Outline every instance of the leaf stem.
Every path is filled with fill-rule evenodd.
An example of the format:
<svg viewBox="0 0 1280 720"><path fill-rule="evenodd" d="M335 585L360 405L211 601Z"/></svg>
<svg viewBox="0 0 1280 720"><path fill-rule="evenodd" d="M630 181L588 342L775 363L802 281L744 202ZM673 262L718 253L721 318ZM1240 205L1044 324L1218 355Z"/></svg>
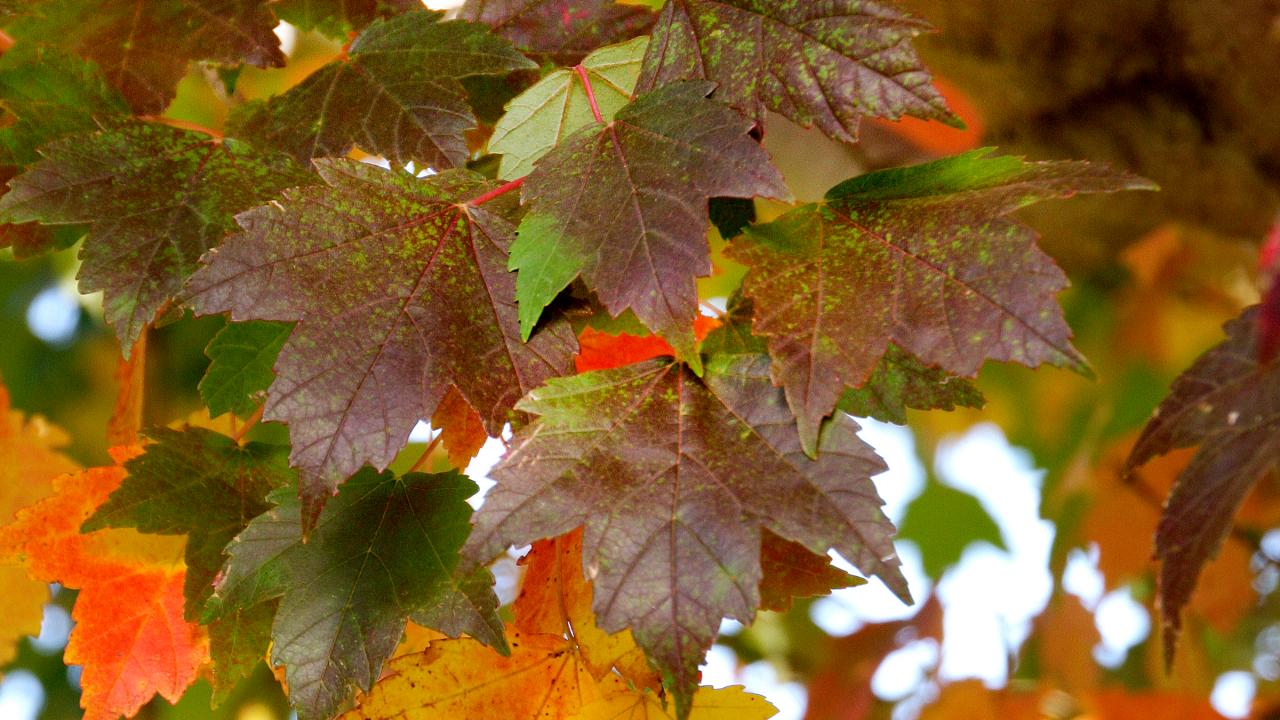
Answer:
<svg viewBox="0 0 1280 720"><path fill-rule="evenodd" d="M258 406L257 410L246 420L244 425L235 433L233 440L238 444L242 441L249 431L260 421L263 416L265 408L265 403Z"/></svg>
<svg viewBox="0 0 1280 720"><path fill-rule="evenodd" d="M574 69L582 83L589 103L589 105L596 122L604 122L595 96L593 88L584 65L577 64Z"/></svg>
<svg viewBox="0 0 1280 720"><path fill-rule="evenodd" d="M498 187L468 202L468 204L475 207L482 205L498 197L521 187L525 181L525 177L521 177Z"/></svg>
<svg viewBox="0 0 1280 720"><path fill-rule="evenodd" d="M408 474L416 472L422 468L430 456L443 439L443 430L434 437L426 447L421 455L411 468L404 474Z"/></svg>

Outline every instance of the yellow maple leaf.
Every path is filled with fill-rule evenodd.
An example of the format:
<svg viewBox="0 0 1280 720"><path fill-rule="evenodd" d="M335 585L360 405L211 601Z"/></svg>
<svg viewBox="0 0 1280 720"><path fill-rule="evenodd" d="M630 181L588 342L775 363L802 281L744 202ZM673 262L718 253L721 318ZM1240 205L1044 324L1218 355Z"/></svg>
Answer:
<svg viewBox="0 0 1280 720"><path fill-rule="evenodd" d="M18 510L36 502L51 493L53 477L79 470L78 464L56 451L67 444L68 438L62 430L46 422L38 416L28 419L21 413L11 409L8 391L0 384L0 527L9 524ZM0 616L0 666L8 663L14 656L17 642L24 636L39 633L43 606L48 598L48 585L29 576L21 567L0 565L0 597L4 598L5 610Z"/></svg>
<svg viewBox="0 0 1280 720"><path fill-rule="evenodd" d="M569 639L553 635L525 635L512 630L508 635L512 655L504 657L476 641L464 638L431 643L425 651L393 658L377 685L342 720L455 720L471 718L503 718L507 720L570 718L577 714L583 706L599 698L595 680L580 661Z"/></svg>
<svg viewBox="0 0 1280 720"><path fill-rule="evenodd" d="M573 720L675 720L675 706L669 703L665 706L654 693L631 687L617 675L610 675L601 685L602 690L600 699L586 706ZM764 720L776 714L777 709L761 696L749 694L740 685L717 689L703 686L694 694L689 720Z"/></svg>

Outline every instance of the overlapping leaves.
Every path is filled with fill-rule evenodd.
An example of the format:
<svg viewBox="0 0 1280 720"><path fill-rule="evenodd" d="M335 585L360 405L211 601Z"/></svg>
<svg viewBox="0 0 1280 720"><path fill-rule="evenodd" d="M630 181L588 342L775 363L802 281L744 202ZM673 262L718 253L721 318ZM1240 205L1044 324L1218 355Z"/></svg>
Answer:
<svg viewBox="0 0 1280 720"><path fill-rule="evenodd" d="M290 423L293 465L303 471L301 491L311 517L344 479L366 463L384 468L404 446L416 421L431 417L452 386L479 412L490 433L497 434L516 400L551 376L568 372L576 344L566 322L552 321L527 343L521 343L514 303L514 279L505 267L513 226L500 214L511 195L481 206L467 204L493 188L492 182L466 170L454 170L421 179L355 161L317 161L325 185L287 191L279 202L239 216L244 232L230 239L191 280L189 292L199 313L230 311L234 320L299 321L280 353L264 416Z"/></svg>
<svg viewBox="0 0 1280 720"><path fill-rule="evenodd" d="M1006 216L1018 208L1043 199L1067 197L1077 193L1152 187L1148 182L1098 166L1072 162L1027 163L1016 157L989 157L986 149L913 167L871 173L842 183L828 192L825 203L803 206L768 224L754 226L728 252L751 267L742 289L754 303L754 331L768 338L775 381L786 389L788 401L797 415L806 452L814 454L821 420L836 406L845 387L858 387L867 381L892 342L925 363L959 375L974 375L986 358L1013 361L1033 366L1046 362L1085 371L1085 360L1070 344L1071 333L1054 296L1067 285L1065 274L1034 244L1035 232Z"/></svg>
<svg viewBox="0 0 1280 720"><path fill-rule="evenodd" d="M540 418L517 436L512 449L492 474L499 482L476 516L476 529L463 552L485 561L506 547L585 526L584 566L595 581L597 619L606 632L628 627L676 693L677 707L686 712L701 660L725 615L749 622L759 604L761 533L767 529L821 554L834 547L863 570L880 576L901 598L909 597L890 539L894 528L884 516L870 476L884 468L879 458L855 436L856 424L844 415L829 423L818 461L805 458L784 398L769 382L767 358L754 355L714 356L701 380L684 365L652 361L550 381L518 406Z"/></svg>
<svg viewBox="0 0 1280 720"><path fill-rule="evenodd" d="M645 61L639 87L642 92L679 80L710 80L719 84L716 97L762 122L766 108L804 125L815 125L832 137L847 142L855 141L861 116L896 118L905 115L958 123L926 73L909 41L930 26L885 3L862 0L668 0L660 16Z"/></svg>
<svg viewBox="0 0 1280 720"><path fill-rule="evenodd" d="M456 601L459 594L474 612L462 630L482 640L502 646L489 571L475 570L484 581L477 584L458 574L458 549L468 534L471 509L464 500L476 491L476 485L458 473L395 475L364 470L352 477L325 509L307 542L302 541L303 511L293 487L277 491L270 498L277 506L253 520L226 549L229 558L218 576L204 619L220 618L280 598L272 629L272 663L284 665L292 701L302 718L328 718L342 708L357 687L368 691L401 638L407 617Z"/></svg>
<svg viewBox="0 0 1280 720"><path fill-rule="evenodd" d="M710 273L707 203L711 197L788 196L787 188L765 152L747 134L751 124L735 112L706 98L713 85L696 81L665 86L620 109L611 123L593 123L570 136L542 159L524 185L524 198L531 206L512 249L511 267L518 270L517 291L522 333L530 334L543 308L579 275L613 315L630 308L648 327L662 335L690 362L697 363L691 327L697 311L696 277Z"/></svg>
<svg viewBox="0 0 1280 720"><path fill-rule="evenodd" d="M343 155L354 146L383 156L400 166L410 161L439 168L464 165L468 155L464 132L477 124L459 79L479 75L501 75L535 66L506 41L489 33L484 25L460 21L440 22L441 13L417 11L374 23L355 40L345 57L330 63L281 96L243 108L232 123L234 133L273 148L284 150L303 161L315 157Z"/></svg>
<svg viewBox="0 0 1280 720"><path fill-rule="evenodd" d="M54 44L71 49L100 65L110 83L120 91L138 114L160 114L174 97L178 81L185 75L190 61L203 60L235 65L243 62L261 67L284 66L285 59L273 30L277 22L266 0L37 0L8 31L19 40Z"/></svg>
<svg viewBox="0 0 1280 720"><path fill-rule="evenodd" d="M272 197L283 188L311 182L308 174L284 155L261 152L235 140L217 140L203 134L152 123L126 122L96 133L66 137L42 148L43 159L10 182L10 191L0 198L0 221L18 223L38 221L44 224L92 224L81 252L80 288L82 292L104 291L104 311L126 351L195 270L200 257L234 227L234 214Z"/></svg>

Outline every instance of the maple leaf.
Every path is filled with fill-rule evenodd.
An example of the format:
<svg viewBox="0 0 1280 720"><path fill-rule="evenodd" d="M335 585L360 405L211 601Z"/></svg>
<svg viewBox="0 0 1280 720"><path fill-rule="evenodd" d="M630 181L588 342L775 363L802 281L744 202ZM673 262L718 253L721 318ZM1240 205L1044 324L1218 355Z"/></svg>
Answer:
<svg viewBox="0 0 1280 720"><path fill-rule="evenodd" d="M620 109L611 123L597 122L576 132L542 158L523 186L523 198L533 208L521 223L518 239L511 248L511 269L519 270L517 288L522 333L528 337L544 307L579 274L615 317L629 307L644 324L670 342L685 359L697 366L692 326L697 310L695 277L710 274L707 203L711 197L788 196L784 182L762 148L747 135L751 124L737 113L706 98L713 85L696 81L663 87Z"/></svg>
<svg viewBox="0 0 1280 720"><path fill-rule="evenodd" d="M834 0L827 2L740 0L670 0L659 16L638 86L640 93L677 80L707 79L719 83L716 99L741 109L761 123L766 109L777 112L806 127L815 125L832 138L846 142L856 141L861 116L896 118L907 115L960 125L932 84L910 42L915 36L930 29L928 25L888 5L866 0Z"/></svg>
<svg viewBox="0 0 1280 720"><path fill-rule="evenodd" d="M467 0L459 12L459 17L488 24L500 35L510 40L528 54L564 65L574 64L597 48L645 34L653 25L656 16L649 8L618 3L614 0Z"/></svg>
<svg viewBox="0 0 1280 720"><path fill-rule="evenodd" d="M478 409L488 431L497 436L515 400L553 375L567 373L576 344L567 323L554 320L526 344L521 342L514 303L514 279L505 267L513 228L500 214L511 195L480 206L466 203L493 189L493 183L467 170L453 170L421 179L356 161L326 160L315 163L325 185L287 191L279 202L240 215L244 232L227 240L188 285L198 313L230 311L234 320L299 321L278 359L263 418L290 423L291 463L303 471L301 486L309 527L323 502L346 477L367 462L384 469L404 446L417 420L433 416L450 387L456 387L468 404Z"/></svg>
<svg viewBox="0 0 1280 720"><path fill-rule="evenodd" d="M676 720L677 716L689 720L764 720L775 715L778 710L761 696L746 693L740 685L721 688L702 687L693 695L687 715L672 714L671 708L665 706L654 693L629 688L622 679L611 676L605 680L600 699L585 706L575 720Z"/></svg>
<svg viewBox="0 0 1280 720"><path fill-rule="evenodd" d="M630 683L641 688L659 689L659 680L627 629L611 634L598 627L592 608L593 585L583 577L582 530L578 529L566 535L535 542L520 563L525 569L519 594L514 602L515 630L528 635L539 634L556 635L571 639L581 662L596 680L601 680L615 668Z"/></svg>
<svg viewBox="0 0 1280 720"><path fill-rule="evenodd" d="M677 355L673 347L660 337L651 334L639 335L624 332L614 335L587 325L579 335L580 352L575 358L575 369L580 373L617 367L659 357ZM694 319L694 338L700 341L721 324L715 319L700 315Z"/></svg>
<svg viewBox="0 0 1280 720"><path fill-rule="evenodd" d="M183 589L185 570L180 561L184 544L179 540L140 535L131 530L108 530L81 535L78 528L119 485L127 472L118 464L61 476L54 482L54 494L20 512L15 522L0 530L0 558L21 562L34 578L80 589L72 615L75 624L64 656L66 663L83 665L81 704L90 720L112 720L121 715L133 715L157 693L174 703L195 680L208 655L208 641L201 627L183 620ZM120 463L137 454L137 449L117 448L112 452Z"/></svg>
<svg viewBox="0 0 1280 720"><path fill-rule="evenodd" d="M828 556L812 552L803 545L786 539L766 530L762 536L761 559L762 576L759 588L761 609L784 612L791 608L793 598L825 596L835 589L853 587L865 584L866 580L850 574L834 566Z"/></svg>
<svg viewBox="0 0 1280 720"><path fill-rule="evenodd" d="M592 103L604 122L610 122L621 108L630 103L648 38L640 37L623 44L607 46L590 54L578 66L553 71L507 104L505 113L495 126L488 146L489 152L502 155L498 176L512 180L532 173L535 162L577 130L595 122Z"/></svg>
<svg viewBox="0 0 1280 720"><path fill-rule="evenodd" d="M204 352L211 362L199 385L200 396L211 415L215 417L230 412L243 416L252 413L265 399L267 390L275 376L272 368L282 348L293 329L291 324L255 321L244 323L230 323L215 335Z"/></svg>
<svg viewBox="0 0 1280 720"><path fill-rule="evenodd" d="M1101 167L1075 162L1028 163L1017 157L990 157L985 149L925 164L870 173L832 187L823 203L802 206L767 224L753 226L727 250L729 256L750 266L742 291L754 302L753 332L768 338L775 382L784 387L797 418L806 452L814 453L820 422L838 403L844 388L864 385L892 342L925 363L959 375L974 376L985 359L1016 361L1031 367L1046 362L1087 372L1087 362L1070 343L1071 332L1054 297L1068 284L1065 275L1035 244L1034 231L1006 217L1012 211L1042 199L1068 197L1077 193L1154 188L1148 181Z"/></svg>
<svg viewBox="0 0 1280 720"><path fill-rule="evenodd" d="M363 28L375 19L422 8L421 0L279 0L272 4L272 8L279 17L302 30L317 30L331 37L345 38L349 32Z"/></svg>
<svg viewBox="0 0 1280 720"><path fill-rule="evenodd" d="M469 530L470 507L464 501L478 489L460 473L395 475L365 470L354 475L327 506L306 543L302 539L303 509L291 487L276 491L269 498L278 505L255 519L226 547L227 561L214 584L214 592L204 611L206 621L280 597L272 628L272 664L284 665L292 702L302 718L331 717L358 687L368 691L401 638L407 617L443 602L453 602L466 580L457 575L458 551ZM497 619L467 632L486 638ZM487 614L495 613L496 601L490 592Z"/></svg>
<svg viewBox="0 0 1280 720"><path fill-rule="evenodd" d="M160 114L174 97L178 81L185 75L190 61L203 60L232 64L247 63L260 67L283 67L286 61L273 30L277 22L266 0L44 0L27 19L13 24L7 30L18 40L28 39L36 43L51 42L72 49L100 65L111 84L120 90L138 114Z"/></svg>
<svg viewBox="0 0 1280 720"><path fill-rule="evenodd" d="M34 503L50 493L54 476L77 471L78 465L58 451L69 439L62 430L46 422L39 416L28 419L21 413L11 408L7 389L0 382L0 526L9 524L18 510ZM14 656L15 645L22 636L39 634L43 607L49 596L47 584L29 577L24 569L0 562L0 596L5 598L5 612L0 617L0 666L6 665Z"/></svg>
<svg viewBox="0 0 1280 720"><path fill-rule="evenodd" d="M1179 377L1143 431L1125 465L1128 473L1155 457L1179 448L1200 447L1189 464L1179 475L1165 505L1156 534L1156 558L1160 560L1159 595L1164 624L1166 661L1171 663L1183 608L1190 598L1203 565L1218 552L1247 493L1261 476L1276 469L1280 448L1280 365L1259 363L1257 317L1259 310L1257 305L1225 325L1227 339L1205 353Z"/></svg>
<svg viewBox="0 0 1280 720"><path fill-rule="evenodd" d="M443 13L418 11L374 22L352 44L347 55L321 68L291 90L266 102L247 105L231 119L231 133L291 153L302 161L315 157L344 155L354 146L386 158L399 167L412 160L435 167L464 166L469 154L463 132L476 126L460 78L478 75L497 75L537 67L504 40L489 33L484 25L461 21L440 22Z"/></svg>
<svg viewBox="0 0 1280 720"><path fill-rule="evenodd" d="M147 445L143 454L123 464L129 476L81 527L83 533L108 528L133 528L148 534L180 534L188 536L185 550L187 617L192 620L200 615L200 608L213 592L214 577L223 564L223 548L257 516L271 508L265 499L272 489L289 485L295 476L285 462L285 447L252 442L244 445L214 431L196 427L179 429L153 428L146 433L153 442Z"/></svg>
<svg viewBox="0 0 1280 720"><path fill-rule="evenodd" d="M482 418L455 388L450 389L438 406L431 418L431 424L441 430L441 438L447 451L449 461L455 468L463 469L475 457L488 438Z"/></svg>
<svg viewBox="0 0 1280 720"><path fill-rule="evenodd" d="M128 106L120 96L109 88L95 65L53 49L36 48L29 56L0 69L0 102L7 114L8 125L0 130L0 176L6 183L21 171L21 167L39 160L37 148L65 135L97 129L99 123L128 113ZM23 258L59 246L59 239L50 228L30 222L19 225L0 225L0 247L13 247L16 257ZM12 62L11 52L5 62Z"/></svg>
<svg viewBox="0 0 1280 720"><path fill-rule="evenodd" d="M836 407L856 417L869 417L889 423L906 424L907 408L926 410L936 409L951 410L957 407L981 407L986 400L970 380L954 376L938 368L929 367L891 343L864 384L855 388L846 388L837 401ZM765 340L751 333L751 319L754 312L753 304L739 294L730 300L726 323L706 337L702 349L707 355L721 352L738 353L767 353L768 346Z"/></svg>
<svg viewBox="0 0 1280 720"><path fill-rule="evenodd" d="M527 635L511 630L507 641L512 650L508 657L497 656L491 649L468 638L433 642L424 651L396 657L388 664L385 676L342 720L436 720L499 717L509 720L529 720L576 717L582 706L598 697L595 681L573 651L571 641L558 635Z"/></svg>
<svg viewBox="0 0 1280 720"><path fill-rule="evenodd" d="M92 134L65 137L42 149L45 158L10 182L10 191L0 198L0 221L19 222L38 221L45 224L92 223L80 255L83 264L78 276L82 293L104 290L105 317L116 331L127 356L134 340L196 268L199 257L234 227L233 215L290 186L310 182L309 175L283 155L264 154L233 140L218 141L201 134L157 124L130 122Z"/></svg>
<svg viewBox="0 0 1280 720"><path fill-rule="evenodd" d="M227 700L239 680L249 676L266 657L271 640L271 628L278 609L278 602L263 602L248 608L234 611L219 619L207 624L212 666L213 706L218 706Z"/></svg>
<svg viewBox="0 0 1280 720"><path fill-rule="evenodd" d="M463 552L479 562L494 557L509 546L564 533L584 524L584 567L595 584L594 606L601 628L611 632L628 627L674 689L681 714L687 713L700 661L726 615L749 623L759 603L761 533L765 528L821 554L834 547L863 571L878 575L905 601L910 597L891 542L893 526L884 516L870 476L884 470L883 462L856 436L857 424L842 414L826 425L819 460L806 459L785 400L769 381L767 357L757 355L712 356L702 381L684 365L653 361L553 380L523 399L517 408L540 417L517 434L512 449L491 474L498 482L476 515L476 527Z"/></svg>

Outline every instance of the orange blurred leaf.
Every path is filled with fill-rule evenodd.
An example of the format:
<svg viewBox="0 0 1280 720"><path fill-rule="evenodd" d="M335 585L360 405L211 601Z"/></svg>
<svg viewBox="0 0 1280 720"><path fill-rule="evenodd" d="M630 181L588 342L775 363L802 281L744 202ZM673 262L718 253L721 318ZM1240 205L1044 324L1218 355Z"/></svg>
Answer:
<svg viewBox="0 0 1280 720"><path fill-rule="evenodd" d="M623 366L662 356L675 356L675 351L670 344L657 335L639 336L627 333L612 335L588 326L579 335L580 352L575 358L576 371L580 373ZM694 332L699 343L713 330L721 324L719 320L705 316L698 316L694 322Z"/></svg>
<svg viewBox="0 0 1280 720"><path fill-rule="evenodd" d="M81 702L89 719L112 720L121 715L133 715L157 693L175 702L197 677L198 669L208 660L208 641L203 627L183 621L184 538L141 534L132 530L114 529L81 534L79 528L125 477L126 470L117 464L61 476L54 481L54 494L19 513L14 523L0 530L0 558L21 562L32 576L44 582L58 582L81 591L72 614L77 623L66 650L66 662L83 665ZM141 452L137 446L112 450L116 463L122 463Z"/></svg>
<svg viewBox="0 0 1280 720"><path fill-rule="evenodd" d="M118 446L137 442L142 423L146 362L147 333L145 327L133 347L129 358L120 357L115 375L118 389L113 412L107 427L107 441L110 446Z"/></svg>
<svg viewBox="0 0 1280 720"><path fill-rule="evenodd" d="M464 469L470 461L478 452L488 438L481 417L456 388L451 387L431 418L431 424L441 430L442 438L450 462L455 468Z"/></svg>

